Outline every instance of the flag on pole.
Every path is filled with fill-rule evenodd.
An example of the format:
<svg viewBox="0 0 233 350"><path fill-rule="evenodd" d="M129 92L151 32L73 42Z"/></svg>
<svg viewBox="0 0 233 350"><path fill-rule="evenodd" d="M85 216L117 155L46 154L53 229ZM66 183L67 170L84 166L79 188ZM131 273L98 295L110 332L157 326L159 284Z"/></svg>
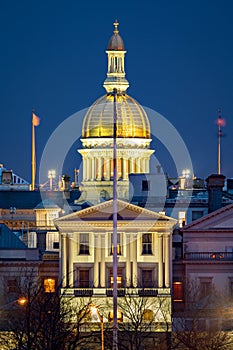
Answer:
<svg viewBox="0 0 233 350"><path fill-rule="evenodd" d="M33 111L32 116L32 122L33 126L39 126L40 124L40 119Z"/></svg>

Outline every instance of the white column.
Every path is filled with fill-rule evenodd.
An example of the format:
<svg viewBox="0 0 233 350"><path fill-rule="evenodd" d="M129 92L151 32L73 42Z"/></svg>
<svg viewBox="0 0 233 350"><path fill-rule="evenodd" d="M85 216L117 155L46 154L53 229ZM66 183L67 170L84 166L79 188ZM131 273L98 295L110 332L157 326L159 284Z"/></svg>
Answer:
<svg viewBox="0 0 233 350"><path fill-rule="evenodd" d="M132 254L133 270L133 274L132 279L134 288L135 287L137 287L138 281L138 277L137 260L137 235L133 235L133 242L131 243L132 249Z"/></svg>
<svg viewBox="0 0 233 350"><path fill-rule="evenodd" d="M158 287L161 288L163 287L163 237L164 236L160 235L158 237Z"/></svg>
<svg viewBox="0 0 233 350"><path fill-rule="evenodd" d="M127 180L128 178L128 167L127 165L128 159L124 157L123 159L122 168L122 174L123 180Z"/></svg>
<svg viewBox="0 0 233 350"><path fill-rule="evenodd" d="M130 260L131 262L130 255L131 248L130 245L130 236L131 238L130 234L126 234L126 286L129 287L130 287L131 281L131 276L130 272L131 266Z"/></svg>
<svg viewBox="0 0 233 350"><path fill-rule="evenodd" d="M141 173L145 173L145 158L142 157L141 160Z"/></svg>
<svg viewBox="0 0 233 350"><path fill-rule="evenodd" d="M69 287L73 287L74 282L73 277L73 244L72 235L70 235L67 237L68 249L68 253L67 257L68 263L68 285Z"/></svg>
<svg viewBox="0 0 233 350"><path fill-rule="evenodd" d="M140 162L140 158L138 158L140 157L136 158L136 173L141 173L142 171L141 172L141 167L140 164L141 166Z"/></svg>
<svg viewBox="0 0 233 350"><path fill-rule="evenodd" d="M100 244L101 246L100 236L99 234L95 234L94 237L94 271L94 277L93 279L94 283L94 287L99 287L99 270L100 252Z"/></svg>
<svg viewBox="0 0 233 350"><path fill-rule="evenodd" d="M169 235L166 235L165 238L165 270L165 287L169 288L170 286L170 239Z"/></svg>
<svg viewBox="0 0 233 350"><path fill-rule="evenodd" d="M102 176L102 166L101 157L99 157L95 160L97 160L97 180L101 180Z"/></svg>
<svg viewBox="0 0 233 350"><path fill-rule="evenodd" d="M94 156L91 160L91 179L94 180L95 180L95 158Z"/></svg>
<svg viewBox="0 0 233 350"><path fill-rule="evenodd" d="M87 156L86 161L86 180L88 181L90 178L89 174L90 176L90 170L89 159Z"/></svg>
<svg viewBox="0 0 233 350"><path fill-rule="evenodd" d="M62 287L66 287L67 285L67 247L66 236L67 235L63 234L61 236L61 266L62 264L61 273L61 281Z"/></svg>
<svg viewBox="0 0 233 350"><path fill-rule="evenodd" d="M105 162L106 166L106 180L108 180L109 182L110 178L110 160L107 156L105 161L106 163Z"/></svg>
<svg viewBox="0 0 233 350"><path fill-rule="evenodd" d="M83 156L83 181L87 180L86 179L86 158L87 157Z"/></svg>
<svg viewBox="0 0 233 350"><path fill-rule="evenodd" d="M145 161L145 173L149 173L149 158L146 158Z"/></svg>
<svg viewBox="0 0 233 350"><path fill-rule="evenodd" d="M130 166L129 173L134 173L135 171L135 164L134 160L135 162L134 158L131 157L130 160Z"/></svg>
<svg viewBox="0 0 233 350"><path fill-rule="evenodd" d="M106 242L105 241L105 235L101 235L101 259L100 276L100 281L101 287L105 287L105 248L106 250L105 246Z"/></svg>

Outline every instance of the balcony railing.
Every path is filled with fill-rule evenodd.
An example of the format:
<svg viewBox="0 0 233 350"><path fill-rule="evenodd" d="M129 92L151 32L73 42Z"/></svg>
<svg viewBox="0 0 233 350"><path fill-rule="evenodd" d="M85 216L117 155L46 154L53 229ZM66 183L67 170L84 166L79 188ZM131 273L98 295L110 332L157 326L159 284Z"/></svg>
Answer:
<svg viewBox="0 0 233 350"><path fill-rule="evenodd" d="M132 288L129 287L125 288L118 288L118 295L119 297L123 297L127 295L134 295L151 297L162 296L169 296L171 291L170 292L170 288ZM112 297L113 295L113 289L111 288L104 288L101 287L97 288L65 288L61 291L63 295L71 296L84 297L97 296L101 296Z"/></svg>
<svg viewBox="0 0 233 350"><path fill-rule="evenodd" d="M193 252L191 253L185 253L184 256L185 260L201 260L218 261L232 261L233 259L233 252Z"/></svg>

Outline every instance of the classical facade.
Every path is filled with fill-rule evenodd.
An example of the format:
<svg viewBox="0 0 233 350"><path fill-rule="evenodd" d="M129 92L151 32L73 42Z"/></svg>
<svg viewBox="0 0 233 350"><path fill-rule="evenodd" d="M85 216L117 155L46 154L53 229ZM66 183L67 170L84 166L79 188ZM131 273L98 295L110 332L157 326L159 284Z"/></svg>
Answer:
<svg viewBox="0 0 233 350"><path fill-rule="evenodd" d="M126 93L129 84L125 77L125 66L124 61L125 53L124 44L122 39L118 32L118 23L114 22L115 27L114 33L110 39L106 53L108 56L108 66L107 77L104 83L106 94L95 102L89 109L83 121L82 134L82 149L78 151L82 154L83 165L82 184L81 188L87 200L95 204L99 203L103 199L107 199L112 198L113 178L113 128L114 100L113 91L116 90L116 100L117 130L116 134L117 140L117 167L118 189L118 198L128 200L129 184L128 177L129 173L149 173L150 169L149 163L151 154L155 151L149 149L151 140L150 135L150 124L146 113L140 104Z"/></svg>
<svg viewBox="0 0 233 350"><path fill-rule="evenodd" d="M150 301L146 311L153 315L153 328L149 331L164 332L171 329L171 290L172 278L171 271L172 233L176 220L128 203L119 199L117 203L118 227L118 242L117 246L118 260L118 294L119 298L118 312L121 316L119 320L125 324L132 321L125 314L125 310L121 308L122 302L127 298L144 298ZM113 292L113 250L112 241L113 223L112 219L113 207L113 199L105 202L65 216L54 221L60 233L61 247L60 251L62 292L77 300L81 298L87 303L91 300L93 304L103 307L104 323L110 323L113 311L111 304ZM135 309L135 313L140 312Z"/></svg>

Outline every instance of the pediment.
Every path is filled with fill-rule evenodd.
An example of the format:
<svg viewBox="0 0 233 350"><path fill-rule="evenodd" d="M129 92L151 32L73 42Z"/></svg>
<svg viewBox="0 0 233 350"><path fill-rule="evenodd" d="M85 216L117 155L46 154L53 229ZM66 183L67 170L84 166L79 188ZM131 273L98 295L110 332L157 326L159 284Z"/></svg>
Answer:
<svg viewBox="0 0 233 350"><path fill-rule="evenodd" d="M56 220L59 227L59 222L68 222L72 221L76 222L81 221L108 221L113 219L113 200L110 200L96 205L79 211L62 217ZM118 221L122 221L137 220L144 221L157 220L165 222L170 222L175 224L176 220L172 218L166 216L146 209L129 203L121 200L117 200L117 215Z"/></svg>
<svg viewBox="0 0 233 350"><path fill-rule="evenodd" d="M203 217L191 223L184 227L183 232L189 231L210 230L215 230L217 231L222 229L233 230L233 204L230 204Z"/></svg>

